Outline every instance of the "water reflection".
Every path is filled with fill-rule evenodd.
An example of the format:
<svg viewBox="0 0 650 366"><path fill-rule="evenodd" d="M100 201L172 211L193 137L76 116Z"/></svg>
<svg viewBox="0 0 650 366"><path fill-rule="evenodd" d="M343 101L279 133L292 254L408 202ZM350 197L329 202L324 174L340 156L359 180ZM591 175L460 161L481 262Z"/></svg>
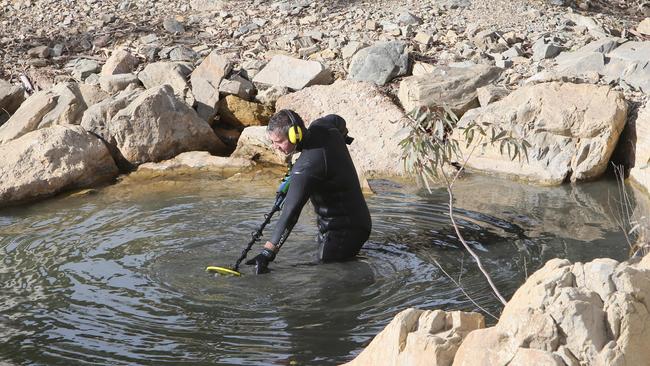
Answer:
<svg viewBox="0 0 650 366"><path fill-rule="evenodd" d="M214 176L146 177L131 176L115 186L0 211L0 250L3 254L0 266L0 358L17 364L139 364L328 365L350 360L397 312L408 306L471 310L475 308L433 262L434 257L456 279L477 302L498 314L499 306L469 257L459 248L447 215L445 191L439 189L428 195L412 186L379 180L371 182L377 194L367 198L373 217L374 231L359 260L313 266L317 250L313 212L308 206L269 275L234 278L214 278L203 271L206 265L231 265L268 210L279 172L261 171L257 177L237 176L225 181ZM457 217L465 236L480 252L496 283L508 297L525 278L545 261L556 256L585 261L602 255L623 259L628 248L613 222L606 197L616 184L603 182L547 189L478 176L458 183L456 194Z"/></svg>

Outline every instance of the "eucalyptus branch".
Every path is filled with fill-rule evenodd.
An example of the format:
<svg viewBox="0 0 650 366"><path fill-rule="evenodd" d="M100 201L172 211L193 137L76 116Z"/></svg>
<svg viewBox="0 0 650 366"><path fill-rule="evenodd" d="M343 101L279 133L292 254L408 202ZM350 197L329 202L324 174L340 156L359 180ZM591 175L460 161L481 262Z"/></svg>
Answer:
<svg viewBox="0 0 650 366"><path fill-rule="evenodd" d="M465 290L461 285L460 282L451 277L449 273L444 270L444 269L437 260L433 257L430 258L434 261L434 262L446 276L447 277L451 280L454 285L459 288L464 295L479 309L494 319L498 321L498 317L497 317L477 303Z"/></svg>

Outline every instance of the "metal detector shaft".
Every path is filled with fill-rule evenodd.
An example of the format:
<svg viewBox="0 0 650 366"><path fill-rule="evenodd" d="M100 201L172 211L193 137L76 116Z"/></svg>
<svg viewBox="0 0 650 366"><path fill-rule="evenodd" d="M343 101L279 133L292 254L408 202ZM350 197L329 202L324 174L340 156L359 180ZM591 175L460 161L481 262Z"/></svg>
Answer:
<svg viewBox="0 0 650 366"><path fill-rule="evenodd" d="M281 204L284 198L284 194L283 196L278 195L275 203L271 211L264 216L265 220L255 232L252 232L252 238L251 240L243 251L240 257L236 262L232 269L235 271L238 271L240 264L244 260L254 244L256 242L260 239L263 233L264 228L270 221L272 217L275 213L281 209Z"/></svg>

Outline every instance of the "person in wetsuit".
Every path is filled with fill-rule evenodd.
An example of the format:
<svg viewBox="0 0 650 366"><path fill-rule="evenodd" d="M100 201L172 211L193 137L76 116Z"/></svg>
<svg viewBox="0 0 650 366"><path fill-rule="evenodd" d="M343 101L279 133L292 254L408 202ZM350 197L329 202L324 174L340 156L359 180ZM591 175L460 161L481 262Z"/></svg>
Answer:
<svg viewBox="0 0 650 366"><path fill-rule="evenodd" d="M317 215L319 250L318 256L320 261L325 262L346 260L356 256L371 233L371 217L360 187L358 176L346 145L352 142L352 138L347 136L346 122L342 117L333 114L314 120L307 129L299 115L291 110L281 110L271 118L267 127L267 133L275 148L288 155L297 152L301 153L290 172L290 184L279 219L270 240L266 242L260 254L245 263L251 265L256 265L256 273L268 272L268 264L273 261L281 245L286 240L297 221L304 205L310 199Z"/></svg>

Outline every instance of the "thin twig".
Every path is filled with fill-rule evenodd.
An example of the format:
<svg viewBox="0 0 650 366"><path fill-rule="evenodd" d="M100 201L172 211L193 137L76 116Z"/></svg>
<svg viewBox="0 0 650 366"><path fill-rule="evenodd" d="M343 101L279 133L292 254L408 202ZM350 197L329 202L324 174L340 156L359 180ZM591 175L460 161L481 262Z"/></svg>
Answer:
<svg viewBox="0 0 650 366"><path fill-rule="evenodd" d="M444 269L437 260L433 257L431 257L434 262L447 277L453 282L455 286L459 288L466 297L478 308L494 319L498 321L498 317L497 317L481 306L466 292L459 282L455 281Z"/></svg>

